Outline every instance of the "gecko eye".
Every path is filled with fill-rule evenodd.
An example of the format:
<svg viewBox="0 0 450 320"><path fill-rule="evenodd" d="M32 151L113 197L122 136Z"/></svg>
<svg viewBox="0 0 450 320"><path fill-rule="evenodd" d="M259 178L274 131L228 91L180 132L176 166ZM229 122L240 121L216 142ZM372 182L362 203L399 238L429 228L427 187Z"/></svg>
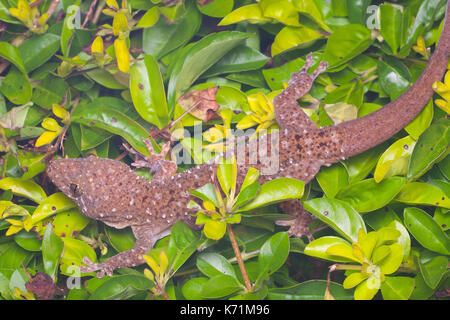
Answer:
<svg viewBox="0 0 450 320"><path fill-rule="evenodd" d="M70 183L69 188L72 196L77 198L81 196L83 193L82 189L81 188L78 184L74 183Z"/></svg>

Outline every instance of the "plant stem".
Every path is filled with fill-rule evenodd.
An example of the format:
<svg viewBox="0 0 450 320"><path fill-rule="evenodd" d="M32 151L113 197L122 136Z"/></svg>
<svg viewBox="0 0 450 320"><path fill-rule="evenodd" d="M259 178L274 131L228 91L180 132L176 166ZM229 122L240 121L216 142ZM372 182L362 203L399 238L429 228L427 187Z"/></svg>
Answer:
<svg viewBox="0 0 450 320"><path fill-rule="evenodd" d="M165 291L157 282L158 281L154 281L156 289L157 289L158 293L162 295L163 296L165 300L171 300L170 298Z"/></svg>
<svg viewBox="0 0 450 320"><path fill-rule="evenodd" d="M360 265L352 265L340 264L336 264L332 266L335 266L332 271L337 270L353 270L360 271L362 270L362 266Z"/></svg>
<svg viewBox="0 0 450 320"><path fill-rule="evenodd" d="M228 235L230 239L236 258L240 269L242 274L245 285L248 292L252 292L253 290L251 283L248 277L242 257L236 239L232 230L231 224L227 224L227 227Z"/></svg>

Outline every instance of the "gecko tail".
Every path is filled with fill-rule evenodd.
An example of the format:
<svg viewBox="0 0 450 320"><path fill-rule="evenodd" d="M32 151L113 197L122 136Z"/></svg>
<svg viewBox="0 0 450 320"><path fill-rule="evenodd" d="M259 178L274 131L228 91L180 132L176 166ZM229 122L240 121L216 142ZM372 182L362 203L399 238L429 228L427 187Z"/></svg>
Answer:
<svg viewBox="0 0 450 320"><path fill-rule="evenodd" d="M402 129L417 116L432 97L434 93L432 86L434 82L441 80L446 70L450 53L450 0L447 4L446 15L444 25L438 45L435 50L433 55L423 73L413 85L399 97L382 108L366 116L346 122L333 127L342 138L343 143L342 150L344 156L349 157L365 151L387 140Z"/></svg>

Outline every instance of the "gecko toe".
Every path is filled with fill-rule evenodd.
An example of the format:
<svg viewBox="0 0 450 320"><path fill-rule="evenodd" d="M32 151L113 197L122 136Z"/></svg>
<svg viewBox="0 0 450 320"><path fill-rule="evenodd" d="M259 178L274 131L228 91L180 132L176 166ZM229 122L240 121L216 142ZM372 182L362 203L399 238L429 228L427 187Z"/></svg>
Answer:
<svg viewBox="0 0 450 320"><path fill-rule="evenodd" d="M288 232L289 236L293 236L297 238L301 238L302 236L306 236L311 242L312 236L309 227L310 222L312 221L312 217L308 219L305 219L305 216L301 216L291 220L286 220L276 221L275 223L280 226L288 226L289 228Z"/></svg>

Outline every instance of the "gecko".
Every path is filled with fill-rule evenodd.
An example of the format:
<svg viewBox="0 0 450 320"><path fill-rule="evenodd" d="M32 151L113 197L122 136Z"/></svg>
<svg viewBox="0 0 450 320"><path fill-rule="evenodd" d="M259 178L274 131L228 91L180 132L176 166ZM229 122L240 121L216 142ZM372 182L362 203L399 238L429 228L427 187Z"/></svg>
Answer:
<svg viewBox="0 0 450 320"><path fill-rule="evenodd" d="M64 193L76 203L84 215L118 229L130 227L136 239L134 247L96 264L86 257L82 260L87 266L81 266L81 272L97 272L97 277L111 275L116 268L137 266L144 263L143 255L149 251L158 239L170 234L170 228L177 221L183 221L191 226L195 226L195 218L186 207L195 197L188 192L211 182L216 168L213 162L207 162L177 174L177 164L165 159L170 146L166 144L158 155L153 151L150 141L145 140L150 152L149 156L135 162L135 167L148 167L153 174L151 181L135 174L128 165L120 161L89 156L85 158L57 159L49 161L46 172L51 181ZM279 135L280 143L274 147L268 144L268 155L276 151L279 161L279 169L273 174L261 175L259 179L261 183L280 177L291 177L309 183L323 166L327 166L363 152L389 139L416 117L433 95L432 83L442 79L450 54L450 5L449 1L442 33L439 42L423 73L412 86L399 97L378 110L366 116L335 125L318 128L300 107L296 101L308 92L317 76L327 68L327 63L322 61L310 75L307 71L312 66L312 54L308 55L301 71L292 74L288 85L274 100L275 118L281 128ZM281 225L289 226L289 234L298 237L308 234L312 217L304 209L299 200L295 199L280 203L281 210L293 216L292 220L277 222ZM237 186L242 182L249 167L249 159L257 148L257 138L246 143L245 161L237 166ZM260 169L265 165L263 158L250 166Z"/></svg>

